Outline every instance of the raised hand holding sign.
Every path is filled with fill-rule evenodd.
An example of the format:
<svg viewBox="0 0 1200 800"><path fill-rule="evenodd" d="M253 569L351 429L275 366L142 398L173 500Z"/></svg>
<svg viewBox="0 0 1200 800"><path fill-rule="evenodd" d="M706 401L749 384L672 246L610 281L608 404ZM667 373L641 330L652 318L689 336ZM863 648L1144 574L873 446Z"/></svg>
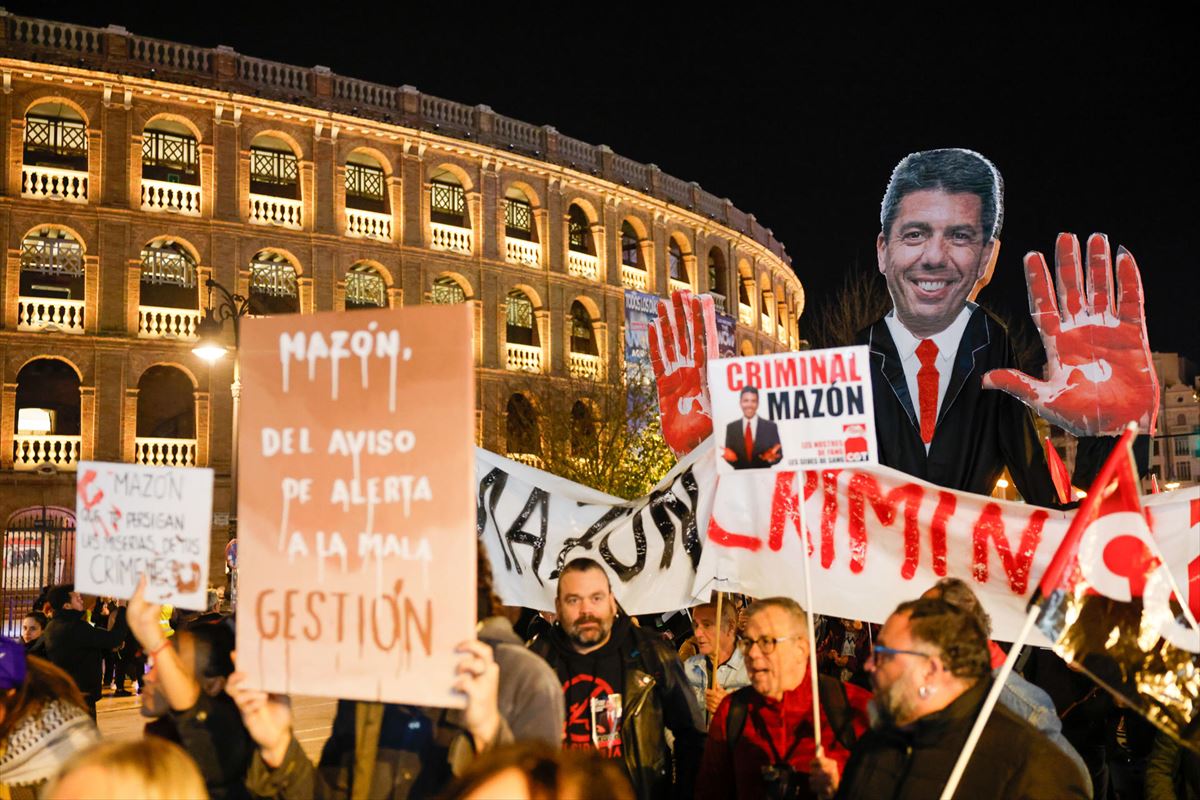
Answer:
<svg viewBox="0 0 1200 800"><path fill-rule="evenodd" d="M1089 237L1087 281L1085 286L1078 239L1072 234L1059 234L1056 247L1057 303L1045 259L1040 252L1029 252L1024 259L1032 318L1042 338L1047 357L1046 378L1041 381L1014 369L994 370L983 376L983 388L1004 390L1033 408L1039 415L1077 436L1117 435L1130 422L1137 422L1141 429L1153 434L1158 405L1158 384L1148 344L1140 273L1131 253L1119 247L1116 262L1117 295L1115 305L1112 290L1112 260L1106 235L1096 233Z"/></svg>
<svg viewBox="0 0 1200 800"><path fill-rule="evenodd" d="M658 391L663 436L678 458L689 453L712 433L711 408L707 391L707 360L718 357L715 308L709 295L694 295L688 291L672 292L672 305L659 301L658 316L649 329L649 351Z"/></svg>

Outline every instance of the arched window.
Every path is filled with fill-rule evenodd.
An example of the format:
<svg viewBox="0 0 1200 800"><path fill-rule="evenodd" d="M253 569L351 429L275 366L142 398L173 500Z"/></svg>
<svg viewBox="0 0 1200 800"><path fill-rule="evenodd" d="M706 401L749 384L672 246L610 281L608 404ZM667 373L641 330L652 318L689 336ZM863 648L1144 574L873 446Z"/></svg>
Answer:
<svg viewBox="0 0 1200 800"><path fill-rule="evenodd" d="M714 247L709 250L707 261L708 284L720 311L724 313L726 309L725 300L727 295L725 258L719 248Z"/></svg>
<svg viewBox="0 0 1200 800"><path fill-rule="evenodd" d="M387 294L385 280L374 267L369 264L360 262L352 266L346 276L345 283L345 309L350 310L368 308L383 308L387 306Z"/></svg>
<svg viewBox="0 0 1200 800"><path fill-rule="evenodd" d="M598 356L598 350L590 314L581 302L577 300L572 303L570 311L571 323L570 349L572 353Z"/></svg>
<svg viewBox="0 0 1200 800"><path fill-rule="evenodd" d="M289 144L279 137L268 134L260 134L252 140L250 152L249 199L250 203L249 214L250 221L255 224L274 225L292 229L301 229L303 209L299 179L299 169L298 156Z"/></svg>
<svg viewBox="0 0 1200 800"><path fill-rule="evenodd" d="M58 100L35 104L26 114L25 121L22 174L22 195L27 197L63 199L74 202L88 202L88 139L86 123L74 108Z"/></svg>
<svg viewBox="0 0 1200 800"><path fill-rule="evenodd" d="M568 214L568 246L570 251L590 255L595 255L595 248L590 227L590 222L585 212L576 204L572 203L569 207Z"/></svg>
<svg viewBox="0 0 1200 800"><path fill-rule="evenodd" d="M73 469L80 456L81 444L80 381L78 375L71 366L57 359L41 358L27 363L18 373L15 403L14 469L18 471L36 470L40 464L49 463L60 469Z"/></svg>
<svg viewBox="0 0 1200 800"><path fill-rule="evenodd" d="M667 254L668 258L669 275L669 279L675 281L685 283L690 283L684 260L684 254L680 246L673 237L668 242Z"/></svg>
<svg viewBox="0 0 1200 800"><path fill-rule="evenodd" d="M260 251L250 263L249 289L250 301L250 313L256 315L267 315L299 312L299 296L296 270L286 256L270 251Z"/></svg>
<svg viewBox="0 0 1200 800"><path fill-rule="evenodd" d="M140 304L147 306L194 309L198 308L196 264L189 250L180 243L169 238L151 242L141 250L141 273Z"/></svg>
<svg viewBox="0 0 1200 800"><path fill-rule="evenodd" d="M508 293L507 298L506 331L506 343L537 347L539 343L533 303L525 293L517 288Z"/></svg>
<svg viewBox="0 0 1200 800"><path fill-rule="evenodd" d="M250 193L289 199L300 199L299 174L298 158L290 145L280 138L267 134L260 134L253 139L250 150Z"/></svg>
<svg viewBox="0 0 1200 800"><path fill-rule="evenodd" d="M750 280L744 276L739 279L739 303L752 309L752 303L750 297L750 292L749 288Z"/></svg>
<svg viewBox="0 0 1200 800"><path fill-rule="evenodd" d="M82 244L65 230L49 226L43 226L31 232L22 240L20 260L20 277L18 295L18 328L27 331L56 331L74 333L84 333L85 288L84 250Z"/></svg>
<svg viewBox="0 0 1200 800"><path fill-rule="evenodd" d="M467 298L462 285L454 278L448 275L436 277L433 282L431 292L431 302L435 304L453 304L465 302Z"/></svg>
<svg viewBox="0 0 1200 800"><path fill-rule="evenodd" d="M527 195L518 187L509 187L505 194L505 233L507 237L530 242L537 242L536 228L534 222L532 205Z"/></svg>
<svg viewBox="0 0 1200 800"><path fill-rule="evenodd" d="M576 459L593 457L597 448L597 438L596 423L591 409L583 400L577 400L573 405L571 411L570 448L570 455Z"/></svg>
<svg viewBox="0 0 1200 800"><path fill-rule="evenodd" d="M143 131L142 148L142 178L163 182L194 185L200 184L198 149L196 138L188 127L179 122L167 119L157 119L150 122Z"/></svg>
<svg viewBox="0 0 1200 800"><path fill-rule="evenodd" d="M348 157L345 172L346 208L383 213L388 211L384 168L375 157L363 151L354 151Z"/></svg>
<svg viewBox="0 0 1200 800"><path fill-rule="evenodd" d="M451 171L443 169L434 172L430 180L430 198L431 222L463 228L471 228L465 197L465 192L458 177Z"/></svg>
<svg viewBox="0 0 1200 800"><path fill-rule="evenodd" d="M157 466L194 466L196 462L196 434L194 389L190 378L178 368L166 365L155 365L144 371L138 383L137 411L134 462Z"/></svg>
<svg viewBox="0 0 1200 800"><path fill-rule="evenodd" d="M753 343L748 339L743 339L741 346L741 356L751 356L755 355Z"/></svg>
<svg viewBox="0 0 1200 800"><path fill-rule="evenodd" d="M506 409L506 451L509 456L540 456L541 451L539 427L536 413L532 405L524 395L517 393L509 397Z"/></svg>
<svg viewBox="0 0 1200 800"><path fill-rule="evenodd" d="M621 227L621 256L623 265L643 269L638 233L628 221L623 221Z"/></svg>

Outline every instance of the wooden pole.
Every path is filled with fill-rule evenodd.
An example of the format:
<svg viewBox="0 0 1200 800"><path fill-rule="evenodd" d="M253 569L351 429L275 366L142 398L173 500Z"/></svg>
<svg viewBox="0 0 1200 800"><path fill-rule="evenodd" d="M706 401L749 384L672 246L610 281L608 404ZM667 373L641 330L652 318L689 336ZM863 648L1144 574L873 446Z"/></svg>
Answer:
<svg viewBox="0 0 1200 800"><path fill-rule="evenodd" d="M820 725L819 704L819 680L817 668L817 661L812 592L812 572L810 564L810 536L806 523L805 505L802 498L800 505L799 521L803 552L802 557L804 572L806 602L807 634L809 645L809 668L811 684L815 751L817 757L824 757ZM805 479L805 472L798 472L796 479L799 483L799 496L803 498Z"/></svg>

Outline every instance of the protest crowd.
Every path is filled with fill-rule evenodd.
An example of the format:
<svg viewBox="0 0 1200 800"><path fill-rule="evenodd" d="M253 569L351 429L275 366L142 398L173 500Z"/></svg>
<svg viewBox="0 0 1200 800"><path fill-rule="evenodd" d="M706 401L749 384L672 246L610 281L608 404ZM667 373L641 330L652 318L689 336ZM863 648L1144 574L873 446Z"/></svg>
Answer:
<svg viewBox="0 0 1200 800"><path fill-rule="evenodd" d="M84 599L69 586L54 587L43 602L51 621L42 634L27 627L24 646L6 639L0 675L0 771L8 797L238 797L819 798L937 797L1005 652L988 638L989 618L966 582L947 578L897 609L882 626L829 617L815 621L822 751L814 740L806 613L793 599L729 596L671 614L634 618L623 612L600 563L581 557L563 567L554 615L500 606L492 593L486 560L480 559L479 640L463 643L456 673L468 704L461 711L339 700L333 731L315 766L292 734L288 698L248 689L237 667L231 618L219 611L173 616L139 596L114 603L107 627L87 622ZM1198 760L1046 651L1032 649L1020 672L1011 673L959 790L964 797L1195 798ZM101 742L93 717L106 659L132 658L127 649L148 664L138 687L147 729L139 742Z"/></svg>
<svg viewBox="0 0 1200 800"><path fill-rule="evenodd" d="M547 587L555 611L501 605L497 561L483 543L484 491L480 483L475 637L457 645L452 679L461 709L339 698L330 735L314 765L295 734L289 696L267 692L239 658L233 610L213 591L203 612L174 611L148 599L146 578L128 600L86 597L69 584L47 588L22 622L22 642L0 639L0 798L509 798L650 799L938 798L952 780L958 798L1077 798L1162 800L1200 797L1200 755L1145 717L1051 649L998 643L980 587L952 575L918 586L884 618L856 619L809 613L797 580L777 597L713 591L698 605L650 614L628 614L610 566L589 544L561 558ZM1027 410L1008 394L983 391L979 375L947 393L950 343L944 332L1001 345L979 355L1004 374L1012 365L1001 327L965 298L985 273L1002 217L1000 177L979 154L957 150L915 154L898 166L884 201L879 249L897 309L869 331L876 398L875 416L895 418L880 427L880 463L956 491L985 493L1005 466L1034 504L1069 509L1041 455ZM685 295L661 307L648 339L663 410L663 435L681 459L714 432L702 376L705 305ZM731 422L717 456L736 469L770 468L787 456L792 443L758 413L759 390L734 390L746 419ZM94 719L104 691L140 695L146 731L137 742L102 741ZM1079 430L1080 460L1094 469L1128 443L1108 426ZM1088 243L1092 263L1108 267L1107 244ZM954 228L953 239L918 218L940 203L930 218ZM892 275L928 269L941 277L895 280ZM937 320L912 315L933 306ZM247 657L263 643L242 643ZM912 246L936 250L914 258Z"/></svg>

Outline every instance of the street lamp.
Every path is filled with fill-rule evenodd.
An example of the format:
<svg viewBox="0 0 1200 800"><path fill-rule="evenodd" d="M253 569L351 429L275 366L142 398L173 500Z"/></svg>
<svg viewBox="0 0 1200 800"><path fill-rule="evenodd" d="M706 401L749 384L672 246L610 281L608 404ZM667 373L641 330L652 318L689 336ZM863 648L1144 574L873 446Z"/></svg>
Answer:
<svg viewBox="0 0 1200 800"><path fill-rule="evenodd" d="M232 448L230 466L230 509L229 532L231 541L236 541L237 531L238 485L238 462L240 395L241 390L239 349L240 341L240 319L248 314L250 306L249 298L228 291L223 285L210 278L205 283L209 293L209 311L197 328L198 342L191 352L211 364L225 355L229 351L221 339L225 320L231 321L233 336L233 377L231 386L232 402ZM230 569L230 604L236 605L236 570ZM218 303L213 303L214 290L218 295Z"/></svg>

